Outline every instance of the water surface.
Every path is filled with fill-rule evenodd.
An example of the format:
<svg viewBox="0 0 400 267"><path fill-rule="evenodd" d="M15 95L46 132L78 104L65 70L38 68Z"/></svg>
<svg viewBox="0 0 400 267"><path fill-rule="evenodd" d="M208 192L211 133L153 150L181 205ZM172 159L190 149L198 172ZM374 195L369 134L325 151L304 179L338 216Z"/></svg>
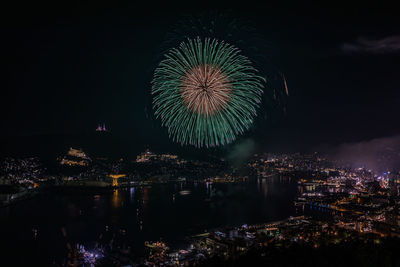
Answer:
<svg viewBox="0 0 400 267"><path fill-rule="evenodd" d="M297 193L297 182L281 175L264 179L254 179L248 182L232 184L188 183L160 184L147 187L136 187L120 189L101 194L97 192L83 193L50 193L42 194L33 199L0 209L0 222L4 251L12 253L16 247L21 255L36 255L45 259L56 260L65 256L66 243L74 244L79 243L88 248L94 247L97 242L108 243L112 238L115 245L130 247L133 252L139 255L143 252L143 245L145 241L165 240L172 247L183 246L185 236L200 233L213 228L265 222L283 219L295 214L294 199Z"/></svg>

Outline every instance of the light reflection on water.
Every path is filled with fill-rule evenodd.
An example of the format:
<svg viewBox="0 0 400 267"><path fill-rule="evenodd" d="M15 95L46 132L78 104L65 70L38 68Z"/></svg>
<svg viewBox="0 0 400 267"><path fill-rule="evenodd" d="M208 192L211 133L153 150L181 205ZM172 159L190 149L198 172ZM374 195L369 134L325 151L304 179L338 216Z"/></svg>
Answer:
<svg viewBox="0 0 400 267"><path fill-rule="evenodd" d="M297 183L283 176L272 177L254 179L248 182L236 184L208 183L186 183L155 185L148 187L119 188L108 193L72 194L46 194L6 209L0 209L1 226L18 236L28 239L32 237L32 225L38 230L38 237L44 245L51 246L60 241L54 240L53 236L60 232L60 227L65 227L72 242L83 244L90 249L106 228L108 232L117 232L121 229L126 230L126 239L130 246L138 250L142 249L144 241L162 239L171 244L179 244L187 235L199 233L214 228L224 226L234 226L279 220L295 214L293 202L297 193Z"/></svg>
<svg viewBox="0 0 400 267"><path fill-rule="evenodd" d="M115 208L119 208L122 204L122 198L123 197L119 196L119 191L118 189L114 189L113 191L112 200L112 206Z"/></svg>

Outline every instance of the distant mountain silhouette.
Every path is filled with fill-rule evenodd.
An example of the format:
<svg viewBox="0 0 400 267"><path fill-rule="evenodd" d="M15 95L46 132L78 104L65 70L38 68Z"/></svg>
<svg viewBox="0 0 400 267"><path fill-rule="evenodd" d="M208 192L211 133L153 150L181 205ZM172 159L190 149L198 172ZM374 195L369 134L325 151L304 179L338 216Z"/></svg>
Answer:
<svg viewBox="0 0 400 267"><path fill-rule="evenodd" d="M225 150L220 148L204 149L199 149L189 146L182 146L172 142L162 143L158 143L151 146L138 139L127 136L122 137L111 132L98 132L94 131L89 133L61 134L41 134L25 136L0 137L0 157L31 157L36 156L45 159L53 160L59 156L65 155L70 148L77 148L82 149L85 153L91 157L105 157L118 159L122 157L134 159L139 154L147 149L157 153L172 153L188 159L214 160L224 154Z"/></svg>

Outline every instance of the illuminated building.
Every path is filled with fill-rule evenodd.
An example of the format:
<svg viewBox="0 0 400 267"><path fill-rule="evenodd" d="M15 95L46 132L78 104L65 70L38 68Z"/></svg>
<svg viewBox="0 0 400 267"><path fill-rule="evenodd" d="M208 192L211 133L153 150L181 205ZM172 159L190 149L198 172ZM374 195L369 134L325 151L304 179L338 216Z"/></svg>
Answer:
<svg viewBox="0 0 400 267"><path fill-rule="evenodd" d="M60 163L61 165L76 166L88 166L88 165L91 160L81 149L78 149L70 148L66 156L62 158Z"/></svg>
<svg viewBox="0 0 400 267"><path fill-rule="evenodd" d="M177 155L169 154L163 154L159 155L152 152L148 149L144 152L137 156L136 161L137 163L144 162L148 162L153 160L168 161L173 161L176 163L182 163L186 162L183 160L179 160Z"/></svg>
<svg viewBox="0 0 400 267"><path fill-rule="evenodd" d="M104 123L101 125L102 124L98 124L98 128L97 126L96 131L101 132L106 132L107 130L107 129Z"/></svg>
<svg viewBox="0 0 400 267"><path fill-rule="evenodd" d="M76 149L70 148L70 149L67 154L67 155L76 157L84 159L89 159L84 152L80 149Z"/></svg>

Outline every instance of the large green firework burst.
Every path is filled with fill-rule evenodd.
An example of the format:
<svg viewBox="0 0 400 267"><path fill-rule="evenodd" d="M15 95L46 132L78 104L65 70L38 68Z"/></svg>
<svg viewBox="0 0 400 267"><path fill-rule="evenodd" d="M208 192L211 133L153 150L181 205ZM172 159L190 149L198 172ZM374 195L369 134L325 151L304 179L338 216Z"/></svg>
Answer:
<svg viewBox="0 0 400 267"><path fill-rule="evenodd" d="M264 80L246 57L241 54L240 50L230 44L213 39L203 39L197 38L182 42L180 46L169 51L156 69L152 83L153 104L155 111L156 117L161 118L162 124L168 128L169 135L174 141L179 142L183 145L189 144L198 147L210 147L228 144L250 127L256 114L256 110L261 100Z"/></svg>

